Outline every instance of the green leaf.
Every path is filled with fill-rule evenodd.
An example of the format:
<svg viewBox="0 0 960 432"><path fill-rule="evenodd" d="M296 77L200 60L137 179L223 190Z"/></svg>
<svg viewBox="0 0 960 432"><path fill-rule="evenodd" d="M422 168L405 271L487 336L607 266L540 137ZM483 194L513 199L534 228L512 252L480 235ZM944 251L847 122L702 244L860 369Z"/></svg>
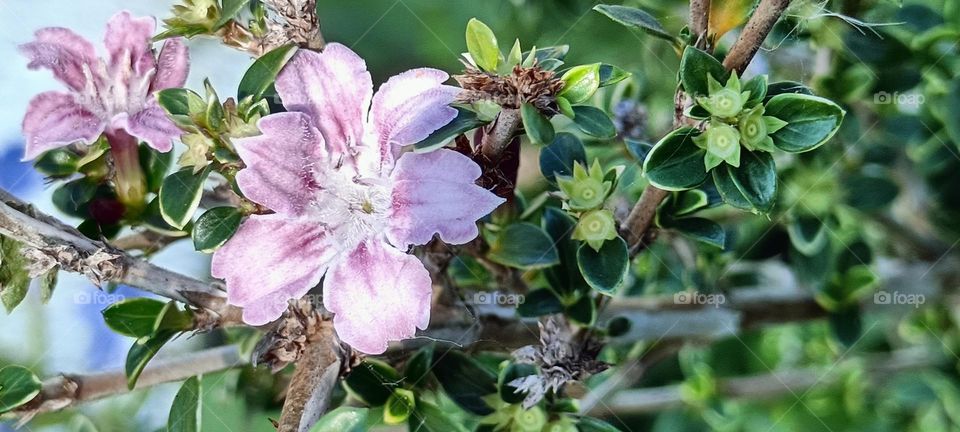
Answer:
<svg viewBox="0 0 960 432"><path fill-rule="evenodd" d="M749 99L745 103L745 107L752 107L763 101L767 93L768 79L767 75L758 75L743 83L742 91L750 91Z"/></svg>
<svg viewBox="0 0 960 432"><path fill-rule="evenodd" d="M353 368L351 372L343 382L347 389L367 404L375 407L384 405L400 382L400 373L389 365L379 360L367 358L359 365Z"/></svg>
<svg viewBox="0 0 960 432"><path fill-rule="evenodd" d="M586 155L584 147L580 139L571 133L561 132L556 134L552 142L540 151L539 160L540 169L543 176L552 183L555 183L556 175L567 176L573 176L573 165L578 162L587 167Z"/></svg>
<svg viewBox="0 0 960 432"><path fill-rule="evenodd" d="M420 142L415 144L415 151L420 152L428 152L444 146L457 136L488 123L478 118L476 112L457 107L457 116L449 123L431 133L427 138Z"/></svg>
<svg viewBox="0 0 960 432"><path fill-rule="evenodd" d="M846 112L833 102L827 99L815 96L799 94L780 94L772 98L766 103L764 115L775 117L789 123L771 135L776 146L782 150L793 153L805 152L816 148L828 141L836 132L839 128Z"/></svg>
<svg viewBox="0 0 960 432"><path fill-rule="evenodd" d="M423 388L429 384L428 376L432 368L433 362L434 344L428 344L417 351L407 362L404 370L405 382L411 386Z"/></svg>
<svg viewBox="0 0 960 432"><path fill-rule="evenodd" d="M198 94L191 90L183 88L169 88L161 90L156 93L156 98L157 102L164 110L167 114L178 126L187 127L193 126L195 117L206 111L206 104L203 98Z"/></svg>
<svg viewBox="0 0 960 432"><path fill-rule="evenodd" d="M560 296L562 302L575 299L578 293L589 289L577 265L577 250L580 244L571 239L577 221L561 209L554 207L549 207L544 210L542 221L543 228L550 236L558 253L560 264L544 269L544 274L553 290Z"/></svg>
<svg viewBox="0 0 960 432"><path fill-rule="evenodd" d="M160 199L157 197L152 200L148 204L142 216L142 222L144 227L161 234L173 237L182 237L188 234L189 225L183 229L178 229L173 227L168 224L162 215L160 209Z"/></svg>
<svg viewBox="0 0 960 432"><path fill-rule="evenodd" d="M77 414L70 420L68 428L72 432L99 432L95 424L87 417L81 414Z"/></svg>
<svg viewBox="0 0 960 432"><path fill-rule="evenodd" d="M99 185L96 181L88 177L83 177L68 182L54 190L52 197L53 204L57 209L66 214L75 217L86 218L90 216L87 210L89 202L96 196Z"/></svg>
<svg viewBox="0 0 960 432"><path fill-rule="evenodd" d="M209 253L217 249L233 236L240 224L243 216L238 208L227 206L213 208L207 211L200 216L195 223L192 232L192 236L195 250Z"/></svg>
<svg viewBox="0 0 960 432"><path fill-rule="evenodd" d="M33 399L36 395L40 393L42 386L40 379L29 370L21 366L9 365L0 369L0 413L7 412L16 408Z"/></svg>
<svg viewBox="0 0 960 432"><path fill-rule="evenodd" d="M159 202L161 214L164 220L174 228L181 229L189 223L199 204L202 195L204 182L211 171L209 167L194 175L193 167L187 167L169 176L164 180L159 193Z"/></svg>
<svg viewBox="0 0 960 432"><path fill-rule="evenodd" d="M491 246L488 256L492 261L511 267L529 270L546 267L559 263L559 256L551 238L541 229L535 225L528 223L516 223L508 226L499 234Z"/></svg>
<svg viewBox="0 0 960 432"><path fill-rule="evenodd" d="M711 55L703 51L692 46L688 46L684 51L681 59L679 76L681 84L686 92L691 96L704 95L709 94L708 75L711 76L720 83L726 83L729 77L729 73L718 60Z"/></svg>
<svg viewBox="0 0 960 432"><path fill-rule="evenodd" d="M214 30L221 27L231 20L235 19L240 12L251 0L221 0L221 14L219 19L215 25Z"/></svg>
<svg viewBox="0 0 960 432"><path fill-rule="evenodd" d="M600 4L593 7L593 9L605 15L611 19L627 27L641 30L651 35L671 42L677 44L677 38L665 30L659 21L651 15L643 10L631 7L616 5Z"/></svg>
<svg viewBox="0 0 960 432"><path fill-rule="evenodd" d="M712 171L714 183L724 202L732 206L757 213L769 213L775 204L777 192L777 180L776 167L772 156L766 152L751 152L742 148L741 164L739 168L727 164L723 164Z"/></svg>
<svg viewBox="0 0 960 432"><path fill-rule="evenodd" d="M554 129L549 119L545 116L532 104L528 102L521 105L521 114L524 128L527 135L535 144L544 144L552 142L554 137Z"/></svg>
<svg viewBox="0 0 960 432"><path fill-rule="evenodd" d="M594 326L597 316L596 304L593 297L589 295L583 295L573 304L566 307L564 314L576 323L585 326ZM588 248L592 252L593 252L593 248Z"/></svg>
<svg viewBox="0 0 960 432"><path fill-rule="evenodd" d="M649 182L660 189L675 191L691 189L703 183L707 179L707 174L704 164L705 150L697 146L692 139L700 134L696 128L681 128L670 133L660 140L647 155L643 165L643 170Z"/></svg>
<svg viewBox="0 0 960 432"><path fill-rule="evenodd" d="M485 24L476 18L472 18L468 23L466 29L466 42L469 54L476 64L483 70L489 72L495 72L501 55L496 38L492 30Z"/></svg>
<svg viewBox="0 0 960 432"><path fill-rule="evenodd" d="M692 189L677 193L670 202L671 214L673 217L688 215L705 208L709 205L709 197L705 191L698 189Z"/></svg>
<svg viewBox="0 0 960 432"><path fill-rule="evenodd" d="M845 347L851 347L859 341L862 333L862 323L859 305L854 304L830 313L828 317L831 332L836 339Z"/></svg>
<svg viewBox="0 0 960 432"><path fill-rule="evenodd" d="M740 159L740 168L724 164L713 170L713 181L724 202L732 206L757 213L769 213L772 209L777 200L777 168L770 153L764 152L752 152L746 149L742 149L743 153Z"/></svg>
<svg viewBox="0 0 960 432"><path fill-rule="evenodd" d="M560 79L564 82L564 86L558 96L566 98L570 103L574 104L581 103L589 99L597 90L600 86L600 63L594 63L594 64L574 66L566 71Z"/></svg>
<svg viewBox="0 0 960 432"><path fill-rule="evenodd" d="M414 415L410 416L408 423L408 430L411 432L467 432L466 427L461 423L450 418L447 412L432 403L422 400L417 403L417 409Z"/></svg>
<svg viewBox="0 0 960 432"><path fill-rule="evenodd" d="M625 278L629 264L629 254L626 242L622 238L618 237L612 240L604 242L602 247L597 251L585 244L579 248L577 256L578 266L586 281L591 287L605 294L611 294L619 288Z"/></svg>
<svg viewBox="0 0 960 432"><path fill-rule="evenodd" d="M0 300L9 314L24 300L29 288L30 278L26 269L27 261L21 251L21 243L11 238L0 235Z"/></svg>
<svg viewBox="0 0 960 432"><path fill-rule="evenodd" d="M697 217L689 217L669 221L665 226L676 230L682 234L695 240L723 249L725 246L725 231L719 224L709 219Z"/></svg>
<svg viewBox="0 0 960 432"><path fill-rule="evenodd" d="M516 379L537 374L536 366L529 364L511 363L501 370L498 377L498 386L500 398L505 402L509 404L516 404L522 402L525 397L525 393L520 393L516 392L517 388L508 384Z"/></svg>
<svg viewBox="0 0 960 432"><path fill-rule="evenodd" d="M575 115L573 121L578 127L583 132L594 137L608 139L616 136L617 131L615 126L608 115L602 109L587 105L574 105L572 108Z"/></svg>
<svg viewBox="0 0 960 432"><path fill-rule="evenodd" d="M167 432L196 432L200 431L202 407L202 389L200 377L194 376L185 381L176 395L173 401L168 418L167 428Z"/></svg>
<svg viewBox="0 0 960 432"><path fill-rule="evenodd" d="M787 226L787 231L791 242L795 249L805 255L810 256L820 252L827 243L827 226L819 219L812 216L801 216L794 218Z"/></svg>
<svg viewBox="0 0 960 432"><path fill-rule="evenodd" d="M150 192L158 192L162 184L163 180L166 176L170 166L174 152L170 151L166 152L160 152L149 146L144 145L139 147L139 159L145 175L147 187Z"/></svg>
<svg viewBox="0 0 960 432"><path fill-rule="evenodd" d="M274 49L258 58L247 70L241 80L238 89L238 100L242 100L250 95L256 100L269 96L275 95L274 84L277 75L297 50L296 45L286 45Z"/></svg>
<svg viewBox="0 0 960 432"><path fill-rule="evenodd" d="M484 367L473 358L459 351L450 351L446 353L436 353L435 358L434 374L447 394L458 406L476 415L490 415L494 410L484 401L484 397L497 392L496 383L497 379L496 375Z"/></svg>
<svg viewBox="0 0 960 432"><path fill-rule="evenodd" d="M384 410L384 423L391 425L399 424L405 422L413 412L416 406L414 393L409 390L396 388L387 401Z"/></svg>
<svg viewBox="0 0 960 432"><path fill-rule="evenodd" d="M562 312L564 307L560 299L550 289L541 288L532 290L524 296L524 300L517 308L517 313L522 317L537 317Z"/></svg>
<svg viewBox="0 0 960 432"><path fill-rule="evenodd" d="M767 91L763 101L764 105L765 104L776 95L783 94L799 94L814 95L811 89L800 83L792 81L781 81L779 82L769 83L767 87Z"/></svg>
<svg viewBox="0 0 960 432"><path fill-rule="evenodd" d="M39 278L39 287L42 304L47 304L52 297L58 281L59 275L59 267L55 267L50 270Z"/></svg>
<svg viewBox="0 0 960 432"><path fill-rule="evenodd" d="M608 321L607 326L607 334L611 337L619 337L628 333L632 327L632 323L630 319L624 316L616 316Z"/></svg>
<svg viewBox="0 0 960 432"><path fill-rule="evenodd" d="M313 432L365 432L369 429L365 426L370 409L365 408L341 406L323 415L310 431Z"/></svg>
<svg viewBox="0 0 960 432"><path fill-rule="evenodd" d="M579 432L619 432L621 430L604 421L593 417L582 417L579 421L577 425Z"/></svg>
<svg viewBox="0 0 960 432"><path fill-rule="evenodd" d="M616 66L608 64L601 64L599 71L600 81L599 87L603 87L618 83L632 76L632 74Z"/></svg>
<svg viewBox="0 0 960 432"><path fill-rule="evenodd" d="M34 161L34 168L39 172L45 176L58 178L62 177L66 177L77 172L80 158L76 153L67 148L57 148L43 153Z"/></svg>
<svg viewBox="0 0 960 432"><path fill-rule="evenodd" d="M130 298L112 304L102 311L104 321L109 328L122 335L138 338L149 336L155 332L157 319L166 307L168 303L149 298Z"/></svg>
<svg viewBox="0 0 960 432"><path fill-rule="evenodd" d="M847 204L861 211L876 211L881 210L890 205L897 196L899 192L899 186L888 176L876 174L856 174L844 179L843 184L846 193L845 194Z"/></svg>
<svg viewBox="0 0 960 432"><path fill-rule="evenodd" d="M149 362L166 343L174 337L178 332L173 330L165 330L156 333L150 336L142 337L135 342L129 351L126 359L125 368L128 389L133 390L140 375Z"/></svg>

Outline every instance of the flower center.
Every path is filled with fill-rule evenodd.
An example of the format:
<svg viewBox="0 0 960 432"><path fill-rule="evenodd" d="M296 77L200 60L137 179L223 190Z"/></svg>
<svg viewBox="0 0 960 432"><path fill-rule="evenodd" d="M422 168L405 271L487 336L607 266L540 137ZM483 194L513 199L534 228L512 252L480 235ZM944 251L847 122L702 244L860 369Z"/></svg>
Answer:
<svg viewBox="0 0 960 432"><path fill-rule="evenodd" d="M365 239L382 231L387 226L386 221L392 206L390 185L380 179L372 179L357 177L351 169L344 168L326 171L316 182L319 186L319 193L312 205L312 218L328 227L339 245L347 249L351 249Z"/></svg>

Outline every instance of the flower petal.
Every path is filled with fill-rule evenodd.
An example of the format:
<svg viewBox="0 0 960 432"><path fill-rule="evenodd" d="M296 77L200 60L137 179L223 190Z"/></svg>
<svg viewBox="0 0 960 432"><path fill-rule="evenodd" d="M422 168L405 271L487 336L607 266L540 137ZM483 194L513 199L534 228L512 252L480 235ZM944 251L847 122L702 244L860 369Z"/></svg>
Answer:
<svg viewBox="0 0 960 432"><path fill-rule="evenodd" d="M144 109L130 117L123 113L118 115L114 122L117 126L125 129L131 134L144 141L150 146L161 152L169 152L173 146L172 140L179 138L182 132L166 115L155 99L151 98Z"/></svg>
<svg viewBox="0 0 960 432"><path fill-rule="evenodd" d="M407 71L392 77L379 88L372 101L369 122L379 143L391 150L393 146L402 146L414 144L426 138L429 134L450 122L457 114L457 110L449 106L459 92L459 88L441 84L449 78L447 73L436 69L420 68Z"/></svg>
<svg viewBox="0 0 960 432"><path fill-rule="evenodd" d="M154 68L155 62L151 48L151 41L155 28L155 20L151 17L133 18L128 11L122 11L113 15L108 22L104 42L109 54L111 68L131 68L137 76L142 76Z"/></svg>
<svg viewBox="0 0 960 432"><path fill-rule="evenodd" d="M415 257L404 253L378 240L369 240L362 243L345 259L338 262L328 273L323 284L324 307L335 314L334 325L340 339L359 351L369 354L379 354L385 352L389 341L400 340L414 336L416 328L425 329L429 322L432 288L430 275L419 260Z"/></svg>
<svg viewBox="0 0 960 432"><path fill-rule="evenodd" d="M24 160L31 160L46 151L80 141L88 144L94 142L104 130L105 124L101 119L78 104L71 95L57 92L44 92L33 98L29 104L23 120L22 128L26 143Z"/></svg>
<svg viewBox="0 0 960 432"><path fill-rule="evenodd" d="M74 90L82 90L87 80L84 74L84 65L89 66L97 61L95 49L91 43L81 36L66 28L53 27L41 29L35 32L35 41L19 46L19 51L29 58L28 68L34 70L45 67L50 69L55 77Z"/></svg>
<svg viewBox="0 0 960 432"><path fill-rule="evenodd" d="M479 166L466 156L449 149L440 149L429 153L421 154L408 152L401 156L391 177L394 181L392 196L393 210L386 233L390 242L400 248L405 248L412 244L424 244L430 241L435 233L439 233L441 239L448 244L464 244L479 235L476 221L489 213L506 200L479 186L475 182L481 173Z"/></svg>
<svg viewBox="0 0 960 432"><path fill-rule="evenodd" d="M276 79L276 88L287 110L303 112L309 115L319 130L332 152L343 153L362 142L364 122L372 93L372 79L362 58L345 46L335 43L327 44L322 54L307 50L299 50L285 66Z"/></svg>
<svg viewBox="0 0 960 432"><path fill-rule="evenodd" d="M297 112L289 112L270 115L261 119L257 125L263 134L258 136L234 140L237 151L247 167L237 174L237 183L246 197L281 214L292 215L301 215L316 197L318 186L314 168L325 163L327 159L324 147L324 139L315 128L307 115Z"/></svg>
<svg viewBox="0 0 960 432"><path fill-rule="evenodd" d="M338 254L322 226L314 221L292 219L275 215L255 215L246 219L232 238L212 255L211 274L226 281L229 303L244 308L244 322L253 325L264 324L278 317L286 307L286 300L300 298L319 283L332 258Z"/></svg>
<svg viewBox="0 0 960 432"><path fill-rule="evenodd" d="M150 88L151 93L160 90L168 88L181 87L185 84L189 69L189 53L183 38L174 38L166 40L157 56L156 72L153 78Z"/></svg>

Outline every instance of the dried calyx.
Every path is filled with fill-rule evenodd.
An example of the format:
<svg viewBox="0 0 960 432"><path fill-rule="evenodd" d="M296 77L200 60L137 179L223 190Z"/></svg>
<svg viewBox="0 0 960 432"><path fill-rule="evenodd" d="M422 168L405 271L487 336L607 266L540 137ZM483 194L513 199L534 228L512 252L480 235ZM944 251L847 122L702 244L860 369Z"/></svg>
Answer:
<svg viewBox="0 0 960 432"><path fill-rule="evenodd" d="M467 68L464 74L453 76L463 89L456 101L469 104L482 101L492 101L504 108L517 109L524 103L529 102L538 108L541 112L555 114L559 112L556 103L556 96L563 88L564 84L553 71L545 70L536 65L529 67L518 65L513 67L512 74L502 76L482 71L471 67Z"/></svg>

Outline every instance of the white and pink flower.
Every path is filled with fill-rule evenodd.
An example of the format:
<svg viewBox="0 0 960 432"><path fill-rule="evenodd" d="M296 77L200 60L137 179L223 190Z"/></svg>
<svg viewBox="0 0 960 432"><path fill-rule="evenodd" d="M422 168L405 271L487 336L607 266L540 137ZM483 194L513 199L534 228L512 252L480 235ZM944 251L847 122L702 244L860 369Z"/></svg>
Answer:
<svg viewBox="0 0 960 432"><path fill-rule="evenodd" d="M172 141L182 133L166 116L153 97L154 91L184 85L189 67L188 51L181 38L167 40L156 58L151 48L151 41L155 28L155 20L151 17L135 18L125 11L113 16L107 25L104 43L108 54L106 59L98 57L92 43L68 29L55 27L38 30L33 41L20 46L20 51L30 59L28 67L32 69L47 68L69 88L68 92L49 91L38 95L29 103L22 127L26 142L25 160L33 159L45 151L79 142L91 144L105 132L113 144L136 145L136 137L159 151L166 152L172 148Z"/></svg>
<svg viewBox="0 0 960 432"><path fill-rule="evenodd" d="M237 175L237 183L246 197L273 210L274 214L249 216L236 233L213 257L212 274L226 280L229 303L243 307L243 318L250 325L264 324L281 316L290 300L300 298L323 280L323 305L335 315L334 324L340 338L358 350L372 354L385 352L389 341L407 338L428 325L432 293L430 274L416 257L405 253L410 245L426 244L436 233L448 244L463 244L478 236L476 221L505 201L475 183L482 171L469 157L447 149L422 154L400 151L402 147L418 142L457 116L450 104L460 89L442 84L449 76L438 69L414 69L390 78L374 96L372 81L363 59L342 44L329 44L322 53L299 50L276 79L276 88L288 112L269 115L259 121L260 136L236 140L237 151L247 166Z"/></svg>

